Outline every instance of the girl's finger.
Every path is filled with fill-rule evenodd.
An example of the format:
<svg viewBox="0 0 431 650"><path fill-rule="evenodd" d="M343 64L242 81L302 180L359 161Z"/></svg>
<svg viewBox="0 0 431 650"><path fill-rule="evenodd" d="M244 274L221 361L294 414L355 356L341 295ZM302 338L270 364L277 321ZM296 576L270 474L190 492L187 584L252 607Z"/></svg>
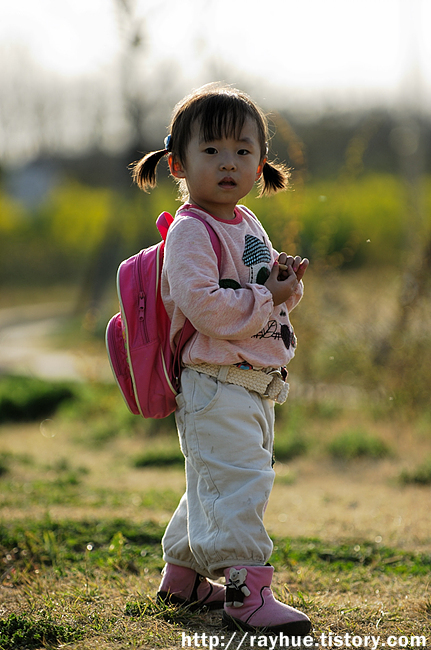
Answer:
<svg viewBox="0 0 431 650"><path fill-rule="evenodd" d="M306 258L304 258L301 263L296 273L298 280L302 279L309 264L309 260Z"/></svg>

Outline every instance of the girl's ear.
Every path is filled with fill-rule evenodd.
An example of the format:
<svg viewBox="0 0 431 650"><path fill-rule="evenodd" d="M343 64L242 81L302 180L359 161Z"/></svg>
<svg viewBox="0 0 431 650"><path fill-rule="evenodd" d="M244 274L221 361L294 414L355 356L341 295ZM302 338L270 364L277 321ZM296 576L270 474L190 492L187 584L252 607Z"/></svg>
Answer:
<svg viewBox="0 0 431 650"><path fill-rule="evenodd" d="M174 159L173 155L169 154L168 158L168 162L170 170L171 175L175 177L176 178L183 178L185 177L185 173L181 164L178 160Z"/></svg>
<svg viewBox="0 0 431 650"><path fill-rule="evenodd" d="M267 158L265 157L258 166L256 174L256 181L259 180L263 172L263 168L267 161Z"/></svg>

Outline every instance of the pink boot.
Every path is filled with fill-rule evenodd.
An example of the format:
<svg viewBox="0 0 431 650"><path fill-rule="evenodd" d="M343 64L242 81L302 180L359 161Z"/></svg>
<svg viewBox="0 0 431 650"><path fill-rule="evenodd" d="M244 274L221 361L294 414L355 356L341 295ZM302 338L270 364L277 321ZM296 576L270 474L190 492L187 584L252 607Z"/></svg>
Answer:
<svg viewBox="0 0 431 650"><path fill-rule="evenodd" d="M202 576L192 569L168 563L167 563L162 573L162 579L157 596L157 600L162 601L168 604L176 604L186 606L192 611L203 609L211 610L218 609L222 609L224 605L225 587L209 580Z"/></svg>
<svg viewBox="0 0 431 650"><path fill-rule="evenodd" d="M274 570L271 565L262 566L232 567L225 570L226 584L226 598L223 616L223 625L231 630L241 629L245 631L251 631L259 629L269 633L287 633L292 636L302 636L308 634L311 628L311 623L308 617L299 611L278 601L274 597L270 587Z"/></svg>

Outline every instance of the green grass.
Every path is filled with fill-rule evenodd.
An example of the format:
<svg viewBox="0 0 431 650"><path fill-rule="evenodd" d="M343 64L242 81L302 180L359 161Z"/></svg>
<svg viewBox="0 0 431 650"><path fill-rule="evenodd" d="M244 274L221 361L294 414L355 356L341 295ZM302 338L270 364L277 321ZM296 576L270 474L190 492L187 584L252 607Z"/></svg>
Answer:
<svg viewBox="0 0 431 650"><path fill-rule="evenodd" d="M3 522L0 526L0 552L10 580L17 585L36 567L45 570L53 567L59 575L69 571L87 572L97 570L142 573L149 570L160 571L164 564L161 555L161 540L164 529L153 522L132 523L123 519L104 520L97 522L89 520L73 520L53 521L48 518L40 521L25 520L13 522ZM364 569L376 575L427 576L431 570L431 553L406 551L366 540L345 541L341 543L329 543L316 538L275 538L271 561L277 571L304 569L337 573L349 571L353 574Z"/></svg>
<svg viewBox="0 0 431 650"><path fill-rule="evenodd" d="M28 454L24 453L16 453L8 451L0 452L0 478L5 479L6 475L10 474L13 467L19 465L25 467L31 466L32 462L32 458Z"/></svg>
<svg viewBox="0 0 431 650"><path fill-rule="evenodd" d="M67 624L60 624L52 621L48 618L33 619L33 617L11 614L5 619L0 621L0 647L4 650L36 650L40 648L58 648L60 644L69 643L82 637L83 635L82 630Z"/></svg>
<svg viewBox="0 0 431 650"><path fill-rule="evenodd" d="M419 553L403 551L374 542L356 540L352 542L344 542L340 544L329 544L318 539L296 538L288 540L275 540L275 547L272 561L276 567L280 569L284 566L298 566L311 568L316 571L348 572L361 574L367 566L375 576L379 574L386 575L397 574L421 576L427 576L431 569L431 553Z"/></svg>
<svg viewBox="0 0 431 650"><path fill-rule="evenodd" d="M140 572L149 567L160 570L163 565L161 558L160 543L163 530L153 522L145 522L139 525L123 520L105 520L98 522L89 520L53 522L48 518L41 521L19 521L9 524L5 522L0 525L0 551L10 580L15 584L20 583L30 573L36 569L54 567L59 574L76 569L85 573L90 569L103 568L110 570Z"/></svg>

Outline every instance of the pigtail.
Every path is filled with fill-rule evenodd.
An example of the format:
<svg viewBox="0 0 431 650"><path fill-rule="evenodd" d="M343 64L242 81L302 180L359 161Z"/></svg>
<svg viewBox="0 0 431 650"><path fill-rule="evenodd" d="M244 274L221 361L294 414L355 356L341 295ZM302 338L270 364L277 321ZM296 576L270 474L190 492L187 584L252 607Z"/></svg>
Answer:
<svg viewBox="0 0 431 650"><path fill-rule="evenodd" d="M281 163L271 163L265 162L262 172L262 176L259 182L260 191L259 193L259 197L287 189L289 185L290 173L290 169Z"/></svg>
<svg viewBox="0 0 431 650"><path fill-rule="evenodd" d="M131 164L132 174L133 181L137 184L140 189L147 192L157 184L156 175L156 169L159 162L168 152L166 148L162 150L154 151L147 154L142 158L134 163Z"/></svg>

